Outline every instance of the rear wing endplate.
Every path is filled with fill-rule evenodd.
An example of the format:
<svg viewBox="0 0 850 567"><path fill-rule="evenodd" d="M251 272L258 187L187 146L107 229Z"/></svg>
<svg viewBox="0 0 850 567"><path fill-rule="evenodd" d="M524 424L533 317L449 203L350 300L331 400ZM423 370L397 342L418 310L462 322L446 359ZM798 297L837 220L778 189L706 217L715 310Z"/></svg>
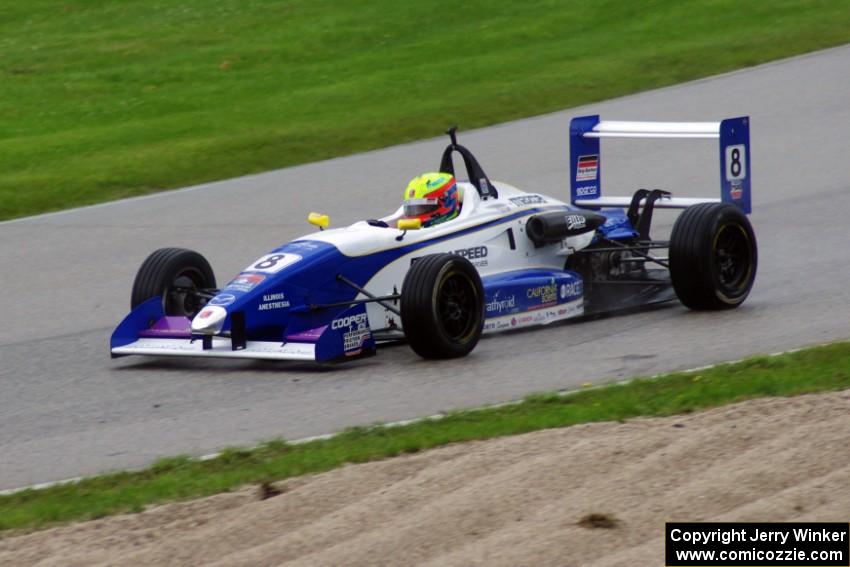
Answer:
<svg viewBox="0 0 850 567"><path fill-rule="evenodd" d="M614 206L619 207L629 206L632 197L603 197L601 186L602 158L600 147L600 138L612 137L627 138L719 138L720 184L720 198L664 198L656 202L655 206L661 208L684 208L700 202L724 202L737 206L747 213L751 213L751 172L750 161L749 116L726 119L719 122L657 122L601 121L599 115L572 118L570 126L571 201L575 206L590 207Z"/></svg>

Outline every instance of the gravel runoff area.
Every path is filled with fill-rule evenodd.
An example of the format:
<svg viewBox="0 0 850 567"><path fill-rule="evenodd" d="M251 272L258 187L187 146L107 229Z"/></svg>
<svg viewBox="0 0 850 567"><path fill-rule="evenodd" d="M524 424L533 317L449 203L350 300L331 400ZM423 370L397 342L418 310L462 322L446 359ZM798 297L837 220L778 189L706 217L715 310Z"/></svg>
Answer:
<svg viewBox="0 0 850 567"><path fill-rule="evenodd" d="M663 527L665 521L846 521L850 502L850 452L846 449L850 420L850 390L826 394L756 400L683 416L584 425L446 447L414 455L358 465L278 483L264 493L258 486L195 501L157 506L138 514L124 515L25 534L8 534L0 540L0 565L423 565L655 565L663 563Z"/></svg>

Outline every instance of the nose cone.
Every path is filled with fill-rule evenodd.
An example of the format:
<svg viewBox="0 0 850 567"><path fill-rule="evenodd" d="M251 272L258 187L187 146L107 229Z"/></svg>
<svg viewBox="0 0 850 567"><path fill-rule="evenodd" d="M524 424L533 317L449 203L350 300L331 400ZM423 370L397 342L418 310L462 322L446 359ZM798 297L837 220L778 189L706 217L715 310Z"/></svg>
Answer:
<svg viewBox="0 0 850 567"><path fill-rule="evenodd" d="M200 311L193 320L191 324L191 329L193 333L204 334L216 334L221 331L222 327L227 316L227 312L223 307L217 306L207 306Z"/></svg>

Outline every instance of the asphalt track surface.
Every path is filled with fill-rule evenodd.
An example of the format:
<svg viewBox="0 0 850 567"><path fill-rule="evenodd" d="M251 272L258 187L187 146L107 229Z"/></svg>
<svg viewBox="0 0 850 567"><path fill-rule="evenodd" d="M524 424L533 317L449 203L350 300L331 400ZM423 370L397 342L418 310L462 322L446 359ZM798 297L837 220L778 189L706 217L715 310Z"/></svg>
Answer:
<svg viewBox="0 0 850 567"><path fill-rule="evenodd" d="M568 192L568 126L571 116L597 112L607 119L652 120L712 120L749 113L752 119L753 222L760 245L760 265L755 287L745 306L727 313L693 313L676 304L631 314L485 338L467 359L448 362L424 362L403 345L386 348L372 359L325 368L289 363L128 358L110 360L107 344L112 329L128 311L130 289L136 268L153 249L165 246L193 247L207 256L222 283L267 250L311 230L304 219L312 209L328 213L335 227L386 213L397 206L409 177L436 168L446 140L439 138L144 198L2 223L0 231L0 489L149 464L159 456L208 453L230 445L247 445L278 436L291 439L337 431L347 426L425 416L444 410L506 401L537 391L560 389L685 368L850 337L850 103L850 45L700 81L460 134L492 178L566 199ZM638 187L661 187L681 196L718 195L717 141L605 140L603 190L606 195L628 194ZM665 236L673 217L661 216L653 236Z"/></svg>

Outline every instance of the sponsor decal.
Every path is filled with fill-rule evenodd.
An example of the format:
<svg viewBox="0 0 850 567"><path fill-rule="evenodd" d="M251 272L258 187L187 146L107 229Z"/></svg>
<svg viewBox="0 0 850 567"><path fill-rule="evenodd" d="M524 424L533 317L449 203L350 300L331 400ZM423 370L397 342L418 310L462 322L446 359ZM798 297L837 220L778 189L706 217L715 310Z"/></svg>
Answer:
<svg viewBox="0 0 850 567"><path fill-rule="evenodd" d="M441 174L434 179L430 180L426 180L426 188L430 189L439 187L443 185L450 180L450 176L446 174Z"/></svg>
<svg viewBox="0 0 850 567"><path fill-rule="evenodd" d="M469 260L475 267L483 267L488 265L488 261L486 259L488 255L488 248L485 246L477 246L473 247L451 251L448 253L460 256Z"/></svg>
<svg viewBox="0 0 850 567"><path fill-rule="evenodd" d="M258 311L281 309L290 307L290 302L285 300L283 301L272 302L266 303L262 303L258 305Z"/></svg>
<svg viewBox="0 0 850 567"><path fill-rule="evenodd" d="M492 300L486 303L486 312L494 314L509 313L516 309L516 299L514 295L511 295L503 299L499 299L497 294Z"/></svg>
<svg viewBox="0 0 850 567"><path fill-rule="evenodd" d="M333 320L331 323L331 329L335 330L348 329L342 334L343 342L343 349L346 356L352 356L360 353L365 342L371 338L371 331L368 322L368 317L366 313L360 313Z"/></svg>
<svg viewBox="0 0 850 567"><path fill-rule="evenodd" d="M235 302L236 298L233 294L222 293L216 296L208 302L208 305L213 306L226 306L231 304Z"/></svg>
<svg viewBox="0 0 850 567"><path fill-rule="evenodd" d="M247 292L266 279L266 277L259 274L241 273L228 284L225 288L227 290L233 290Z"/></svg>
<svg viewBox="0 0 850 567"><path fill-rule="evenodd" d="M539 299L540 303L544 305L558 302L558 286L552 278L552 281L548 284L527 289L526 294L528 299Z"/></svg>
<svg viewBox="0 0 850 567"><path fill-rule="evenodd" d="M290 307L290 302L285 297L285 293L273 293L271 294L264 294L262 297L262 302L258 306L258 311L281 309Z"/></svg>
<svg viewBox="0 0 850 567"><path fill-rule="evenodd" d="M599 160L598 155L586 155L578 157L576 175L576 182L585 181L593 181L597 180Z"/></svg>
<svg viewBox="0 0 850 567"><path fill-rule="evenodd" d="M508 315L489 317L485 322L484 329L488 331L495 331L509 329L516 329L536 325L545 325L579 315L583 312L583 304L582 299L578 298L567 303L555 305L547 308L534 308L530 311L517 316Z"/></svg>
<svg viewBox="0 0 850 567"><path fill-rule="evenodd" d="M282 253L273 253L263 256L258 259L250 266L244 269L245 272L259 272L271 274L276 273L293 264L301 260L301 256L296 254Z"/></svg>
<svg viewBox="0 0 850 567"><path fill-rule="evenodd" d="M284 353L296 356L315 356L315 346L311 344L297 343L287 342L281 349Z"/></svg>
<svg viewBox="0 0 850 567"><path fill-rule="evenodd" d="M227 315L225 308L218 306L206 306L200 312L191 322L190 327L192 331L210 332L208 331L218 332L221 328Z"/></svg>
<svg viewBox="0 0 850 567"><path fill-rule="evenodd" d="M569 297L582 295L583 291L583 282L577 281L576 282L566 283L561 284L560 289L560 295L561 299L565 299Z"/></svg>
<svg viewBox="0 0 850 567"><path fill-rule="evenodd" d="M319 243L311 241L296 241L298 242L293 242L286 245L289 247L297 247L305 250L312 251L321 248L321 246Z"/></svg>
<svg viewBox="0 0 850 567"><path fill-rule="evenodd" d="M597 187L598 186L594 185L587 186L581 187L576 188L576 196L580 197L585 196L593 196L597 195Z"/></svg>
<svg viewBox="0 0 850 567"><path fill-rule="evenodd" d="M353 329L343 334L343 346L346 356L352 356L361 352L363 344L371 337L371 333L369 327L367 326L364 328Z"/></svg>
<svg viewBox="0 0 850 567"><path fill-rule="evenodd" d="M479 246L470 248L455 250L449 253L453 254L458 255L467 259L474 259L483 258L487 257L488 253L488 248L485 246Z"/></svg>
<svg viewBox="0 0 850 567"><path fill-rule="evenodd" d="M730 187L730 195L732 199L737 200L741 199L743 196L743 188L740 182L737 184L733 183Z"/></svg>
<svg viewBox="0 0 850 567"><path fill-rule="evenodd" d="M512 321L508 321L504 319L497 320L491 320L485 323L484 330L498 330L509 329L513 325L515 325L515 318L512 323Z"/></svg>
<svg viewBox="0 0 850 567"><path fill-rule="evenodd" d="M359 313L361 314L352 315L338 319L333 320L331 324L331 330L337 330L346 327L351 327L354 325L360 325L367 324L367 313Z"/></svg>
<svg viewBox="0 0 850 567"><path fill-rule="evenodd" d="M534 194L528 194L509 198L508 200L513 204L519 207L529 205L538 204L542 204L548 202L545 198L540 195Z"/></svg>
<svg viewBox="0 0 850 567"><path fill-rule="evenodd" d="M582 215L567 215L566 218L567 226L568 230L577 230L582 229L586 227L586 218Z"/></svg>

